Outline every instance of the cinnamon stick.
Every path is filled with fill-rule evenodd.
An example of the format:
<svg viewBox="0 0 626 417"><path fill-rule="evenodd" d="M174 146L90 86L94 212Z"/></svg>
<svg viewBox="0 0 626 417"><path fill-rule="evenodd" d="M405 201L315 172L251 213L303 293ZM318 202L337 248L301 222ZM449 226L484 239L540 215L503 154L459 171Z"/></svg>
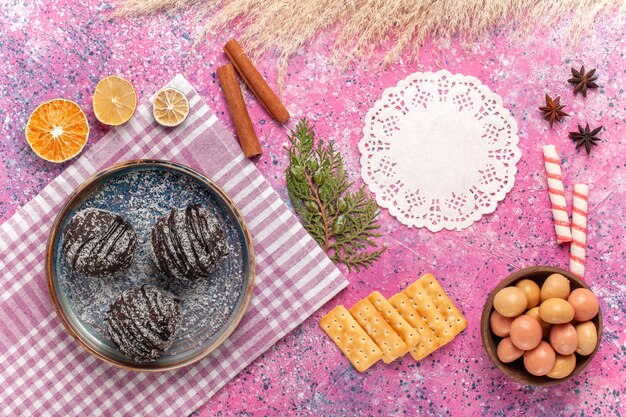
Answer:
<svg viewBox="0 0 626 417"><path fill-rule="evenodd" d="M239 140L241 146L246 157L250 158L258 156L262 154L262 149L256 134L246 106L243 97L236 75L233 65L228 64L218 68L216 72L228 106Z"/></svg>
<svg viewBox="0 0 626 417"><path fill-rule="evenodd" d="M281 123L287 122L291 116L279 98L269 86L266 81L245 53L239 43L235 39L230 39L224 47L224 51L232 63L243 80L252 91L267 111L273 118Z"/></svg>

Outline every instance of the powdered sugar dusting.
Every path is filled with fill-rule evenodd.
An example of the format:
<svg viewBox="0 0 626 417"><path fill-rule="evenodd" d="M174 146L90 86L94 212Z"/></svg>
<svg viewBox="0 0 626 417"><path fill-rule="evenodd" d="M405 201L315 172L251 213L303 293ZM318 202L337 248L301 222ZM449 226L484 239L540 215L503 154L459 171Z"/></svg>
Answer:
<svg viewBox="0 0 626 417"><path fill-rule="evenodd" d="M136 237L133 227L119 215L103 210L92 208L87 208L75 214L64 231L63 251L65 258L72 266L76 270L90 276L102 276L126 269L132 262L136 247Z"/></svg>
<svg viewBox="0 0 626 417"><path fill-rule="evenodd" d="M214 271L221 260L228 255L228 248L225 241L223 232L217 219L206 209L199 205L191 205L184 208L175 209L166 217L159 219L152 231L152 255L156 265L169 276L177 278L194 280L209 276Z"/></svg>
<svg viewBox="0 0 626 417"><path fill-rule="evenodd" d="M227 325L242 301L247 277L246 262L242 240L236 219L223 202L201 183L181 173L167 171L157 167L139 167L107 178L86 197L75 210L93 207L120 214L134 227L137 237L137 248L133 262L127 270L103 278L90 278L74 270L68 262L58 253L58 278L62 294L60 298L65 302L91 335L105 344L106 349L115 355L117 350L106 334L105 318L109 307L128 289L145 283L170 292L180 298L182 321L175 342L166 354L158 361L168 361L174 355L189 356L209 345ZM167 215L175 208L182 208L197 203L212 214L223 231L229 255L218 262L215 270L209 277L191 281L171 278L162 273L153 261L151 245L152 228L159 219ZM70 219L66 218L61 230L66 227Z"/></svg>
<svg viewBox="0 0 626 417"><path fill-rule="evenodd" d="M144 285L125 291L111 307L107 319L108 334L121 351L138 362L142 362L154 360L168 350L174 341L179 328L181 319L179 303L177 297L170 293L149 285Z"/></svg>

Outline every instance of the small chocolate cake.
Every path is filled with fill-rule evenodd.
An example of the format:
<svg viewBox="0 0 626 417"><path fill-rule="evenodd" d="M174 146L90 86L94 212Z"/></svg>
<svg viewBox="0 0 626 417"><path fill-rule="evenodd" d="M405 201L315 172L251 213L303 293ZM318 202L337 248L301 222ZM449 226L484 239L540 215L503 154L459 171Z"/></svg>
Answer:
<svg viewBox="0 0 626 417"><path fill-rule="evenodd" d="M73 269L89 276L106 276L125 269L132 263L137 243L137 239L134 229L130 223L118 215L107 211L93 208L87 208L75 214L63 232L63 245L62 250L66 259Z"/></svg>
<svg viewBox="0 0 626 417"><path fill-rule="evenodd" d="M198 205L191 205L181 209L173 209L169 215L159 219L152 231L152 247L155 263L167 276L193 280L208 276L216 269L219 261L229 254L224 233L214 215L204 208Z"/></svg>
<svg viewBox="0 0 626 417"><path fill-rule="evenodd" d="M106 321L108 333L111 339L123 354L138 362L152 361L165 353L172 345L181 323L181 309L177 298L168 292L149 285L143 285L126 290L109 309Z"/></svg>

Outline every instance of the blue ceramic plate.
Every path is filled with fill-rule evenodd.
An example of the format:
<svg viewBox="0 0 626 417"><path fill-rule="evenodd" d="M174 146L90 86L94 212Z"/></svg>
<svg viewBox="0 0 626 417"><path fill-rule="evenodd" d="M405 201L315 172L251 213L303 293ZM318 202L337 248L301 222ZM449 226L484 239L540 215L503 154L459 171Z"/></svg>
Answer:
<svg viewBox="0 0 626 417"><path fill-rule="evenodd" d="M115 165L95 175L83 183L67 200L56 219L48 242L47 267L49 289L58 314L66 328L90 353L112 364L133 370L158 371L178 368L200 360L220 345L234 330L241 319L250 301L255 273L254 253L249 232L243 218L229 197L214 183L192 169L170 162L154 160L136 160ZM201 204L215 215L225 233L230 252L210 278L193 281L175 280L168 278L158 270L150 255L150 238L153 225L174 208L184 207L190 204ZM107 310L123 291L140 284L151 284L180 296L182 311L182 324L175 343L167 353L153 362L138 363L120 353L106 333L105 318ZM99 208L121 215L134 226L138 241L133 263L129 268L110 277L99 278L89 277L73 270L62 255L63 231L76 212L89 207Z"/></svg>

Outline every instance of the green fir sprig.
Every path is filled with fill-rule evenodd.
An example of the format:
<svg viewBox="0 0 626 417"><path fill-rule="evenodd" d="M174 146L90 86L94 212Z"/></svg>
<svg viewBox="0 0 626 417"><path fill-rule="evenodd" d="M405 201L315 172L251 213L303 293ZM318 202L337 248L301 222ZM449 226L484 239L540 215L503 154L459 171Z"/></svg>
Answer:
<svg viewBox="0 0 626 417"><path fill-rule="evenodd" d="M341 154L333 149L332 141L325 145L321 139L315 144L314 132L307 119L301 119L290 133L289 138L291 145L288 150L290 166L286 171L287 190L292 203L302 220L304 227L335 263L342 263L350 270L370 267L385 251L387 246L378 247L374 239L382 235L376 231L381 227L378 221L379 210L376 202L366 193L364 185L356 191L350 191L352 184L347 177Z"/></svg>

